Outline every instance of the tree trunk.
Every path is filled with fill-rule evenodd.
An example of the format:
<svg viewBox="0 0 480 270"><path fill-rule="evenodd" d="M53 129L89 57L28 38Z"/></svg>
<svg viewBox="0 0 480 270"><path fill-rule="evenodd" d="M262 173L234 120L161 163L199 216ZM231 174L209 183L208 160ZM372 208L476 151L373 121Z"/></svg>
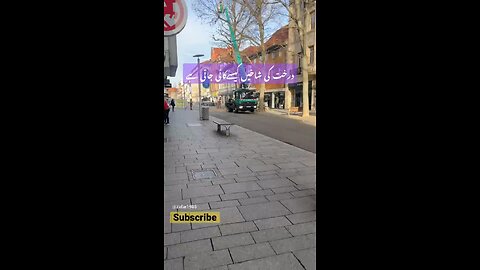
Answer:
<svg viewBox="0 0 480 270"><path fill-rule="evenodd" d="M257 22L259 22L259 26L260 42L262 53L261 57L263 65L265 65L266 55L266 50L264 42L264 26L261 22L261 17L257 18ZM260 102L258 111L263 112L265 111L264 100L264 96L266 87L265 86L265 82L262 82L260 86L260 91L259 102Z"/></svg>
<svg viewBox="0 0 480 270"><path fill-rule="evenodd" d="M260 86L259 104L259 110L257 111L263 112L265 111L265 107L264 105L265 101L264 97L265 91L265 83L262 83Z"/></svg>
<svg viewBox="0 0 480 270"><path fill-rule="evenodd" d="M303 57L302 58L302 70L303 90L303 99L302 104L303 102L303 106L302 110L303 112L302 114L303 118L307 118L309 115L309 104L308 85L308 77L307 64L307 60L305 56Z"/></svg>

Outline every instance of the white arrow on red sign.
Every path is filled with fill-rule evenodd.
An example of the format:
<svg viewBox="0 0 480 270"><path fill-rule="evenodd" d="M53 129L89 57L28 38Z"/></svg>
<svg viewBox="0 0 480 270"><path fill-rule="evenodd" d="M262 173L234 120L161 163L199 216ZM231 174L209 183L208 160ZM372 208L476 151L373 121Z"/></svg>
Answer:
<svg viewBox="0 0 480 270"><path fill-rule="evenodd" d="M164 0L164 36L172 36L177 34L182 31L186 24L187 18L187 8L186 4L184 0Z"/></svg>

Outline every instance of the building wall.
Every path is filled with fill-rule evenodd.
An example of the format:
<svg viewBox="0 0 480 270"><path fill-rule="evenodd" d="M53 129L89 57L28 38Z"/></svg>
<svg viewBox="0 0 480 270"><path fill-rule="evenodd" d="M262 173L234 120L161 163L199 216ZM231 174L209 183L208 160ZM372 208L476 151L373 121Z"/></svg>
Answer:
<svg viewBox="0 0 480 270"><path fill-rule="evenodd" d="M307 36L307 49L307 70L308 74L309 96L312 105L311 109L315 109L316 103L316 56L317 51L316 40L316 30L318 27L315 17L315 25L312 30L312 18L311 14L313 10L316 17L316 8L314 4L309 6L305 9L301 9L301 16L306 18ZM299 54L301 50L300 40L298 32L294 27L294 22L290 20L289 25L289 30L288 49L291 54L286 58L300 66L301 67ZM300 74L297 75L297 81L300 83L295 90L289 86L292 97L291 103L293 107L298 105L298 98L296 96L303 83L303 78L302 73L306 71L302 69ZM313 47L314 52L313 57L313 63L310 62L310 47Z"/></svg>

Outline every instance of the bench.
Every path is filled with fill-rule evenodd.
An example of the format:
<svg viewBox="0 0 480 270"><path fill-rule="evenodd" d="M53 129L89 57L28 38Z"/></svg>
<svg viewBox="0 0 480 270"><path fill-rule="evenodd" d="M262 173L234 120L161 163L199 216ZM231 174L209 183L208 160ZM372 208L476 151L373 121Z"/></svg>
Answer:
<svg viewBox="0 0 480 270"><path fill-rule="evenodd" d="M224 126L225 128L225 130L226 136L230 136L230 127L235 124L233 124L225 121L213 121L217 126L217 132L221 132L221 127Z"/></svg>

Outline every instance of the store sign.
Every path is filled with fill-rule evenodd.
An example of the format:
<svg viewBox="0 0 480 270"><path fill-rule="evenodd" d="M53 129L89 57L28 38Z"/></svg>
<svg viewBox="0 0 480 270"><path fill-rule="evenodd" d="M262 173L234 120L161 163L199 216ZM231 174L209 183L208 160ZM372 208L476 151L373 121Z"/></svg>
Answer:
<svg viewBox="0 0 480 270"><path fill-rule="evenodd" d="M182 31L186 24L187 18L187 8L185 0L164 0L164 36L173 36L177 34Z"/></svg>

